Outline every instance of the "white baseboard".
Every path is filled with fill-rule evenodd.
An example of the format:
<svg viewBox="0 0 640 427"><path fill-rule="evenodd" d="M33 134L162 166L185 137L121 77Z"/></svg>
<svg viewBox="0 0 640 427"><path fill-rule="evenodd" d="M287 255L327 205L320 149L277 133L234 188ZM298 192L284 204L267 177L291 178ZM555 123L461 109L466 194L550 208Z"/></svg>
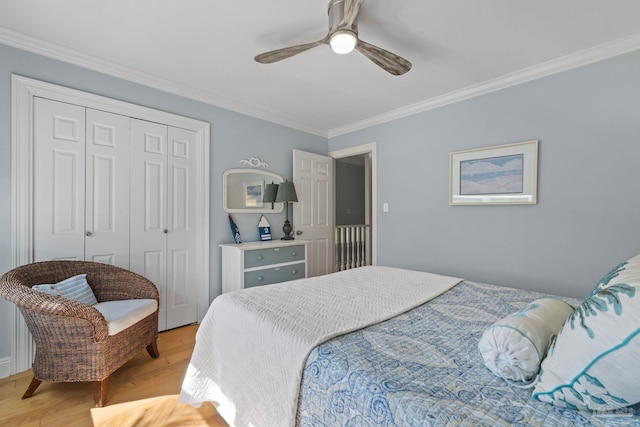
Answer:
<svg viewBox="0 0 640 427"><path fill-rule="evenodd" d="M0 378L5 378L11 375L11 359L10 357L6 357L4 358L0 358Z"/></svg>

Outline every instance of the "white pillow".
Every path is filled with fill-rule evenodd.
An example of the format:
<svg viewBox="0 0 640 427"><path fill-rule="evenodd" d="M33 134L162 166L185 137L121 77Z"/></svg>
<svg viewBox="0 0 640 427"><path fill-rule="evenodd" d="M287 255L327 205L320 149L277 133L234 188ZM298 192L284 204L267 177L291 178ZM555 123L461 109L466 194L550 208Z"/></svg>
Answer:
<svg viewBox="0 0 640 427"><path fill-rule="evenodd" d="M530 380L536 376L551 340L558 332L569 315L573 312L573 308L566 302L551 298L542 298L534 301L521 310L505 318L498 321L485 330L479 342L478 346L486 367L496 375L505 379L515 381L525 381Z"/></svg>
<svg viewBox="0 0 640 427"><path fill-rule="evenodd" d="M97 304L97 300L86 279L86 274L80 274L64 280L55 284L42 284L33 286L32 289L45 293L53 295L58 295L68 299L75 300L90 305Z"/></svg>
<svg viewBox="0 0 640 427"><path fill-rule="evenodd" d="M534 398L559 406L583 410L614 410L640 402L640 388L638 381L640 370L640 254L626 262L619 265L604 277L592 292L567 320L549 350L549 354L542 364L540 377L533 394Z"/></svg>

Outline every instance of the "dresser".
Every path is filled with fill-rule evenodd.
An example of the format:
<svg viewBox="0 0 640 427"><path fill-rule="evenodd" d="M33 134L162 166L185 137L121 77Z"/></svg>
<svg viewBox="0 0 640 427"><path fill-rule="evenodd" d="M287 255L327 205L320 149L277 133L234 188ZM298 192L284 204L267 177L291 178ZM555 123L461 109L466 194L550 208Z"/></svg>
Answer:
<svg viewBox="0 0 640 427"><path fill-rule="evenodd" d="M221 244L222 254L222 293L240 289L288 281L307 277L307 245L310 241L300 240L274 240L272 241L246 242L238 244Z"/></svg>

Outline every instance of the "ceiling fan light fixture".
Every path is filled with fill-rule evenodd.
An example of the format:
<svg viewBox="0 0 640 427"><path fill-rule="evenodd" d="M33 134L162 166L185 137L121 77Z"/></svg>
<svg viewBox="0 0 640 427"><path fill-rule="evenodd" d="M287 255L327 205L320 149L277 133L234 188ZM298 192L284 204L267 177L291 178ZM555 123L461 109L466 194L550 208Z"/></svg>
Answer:
<svg viewBox="0 0 640 427"><path fill-rule="evenodd" d="M357 43L357 38L355 34L351 31L345 30L337 31L333 34L332 33L329 43L331 48L335 53L340 54L347 54L354 50Z"/></svg>

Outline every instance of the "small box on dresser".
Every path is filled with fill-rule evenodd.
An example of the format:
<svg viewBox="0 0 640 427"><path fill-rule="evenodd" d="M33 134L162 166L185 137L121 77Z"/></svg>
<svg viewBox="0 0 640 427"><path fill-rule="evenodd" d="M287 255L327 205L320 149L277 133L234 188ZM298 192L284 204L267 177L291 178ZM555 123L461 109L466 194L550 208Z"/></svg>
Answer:
<svg viewBox="0 0 640 427"><path fill-rule="evenodd" d="M246 242L238 244L221 244L222 254L222 289L223 293L245 288L288 281L307 277L307 245L310 241L300 240L274 240L272 241Z"/></svg>

